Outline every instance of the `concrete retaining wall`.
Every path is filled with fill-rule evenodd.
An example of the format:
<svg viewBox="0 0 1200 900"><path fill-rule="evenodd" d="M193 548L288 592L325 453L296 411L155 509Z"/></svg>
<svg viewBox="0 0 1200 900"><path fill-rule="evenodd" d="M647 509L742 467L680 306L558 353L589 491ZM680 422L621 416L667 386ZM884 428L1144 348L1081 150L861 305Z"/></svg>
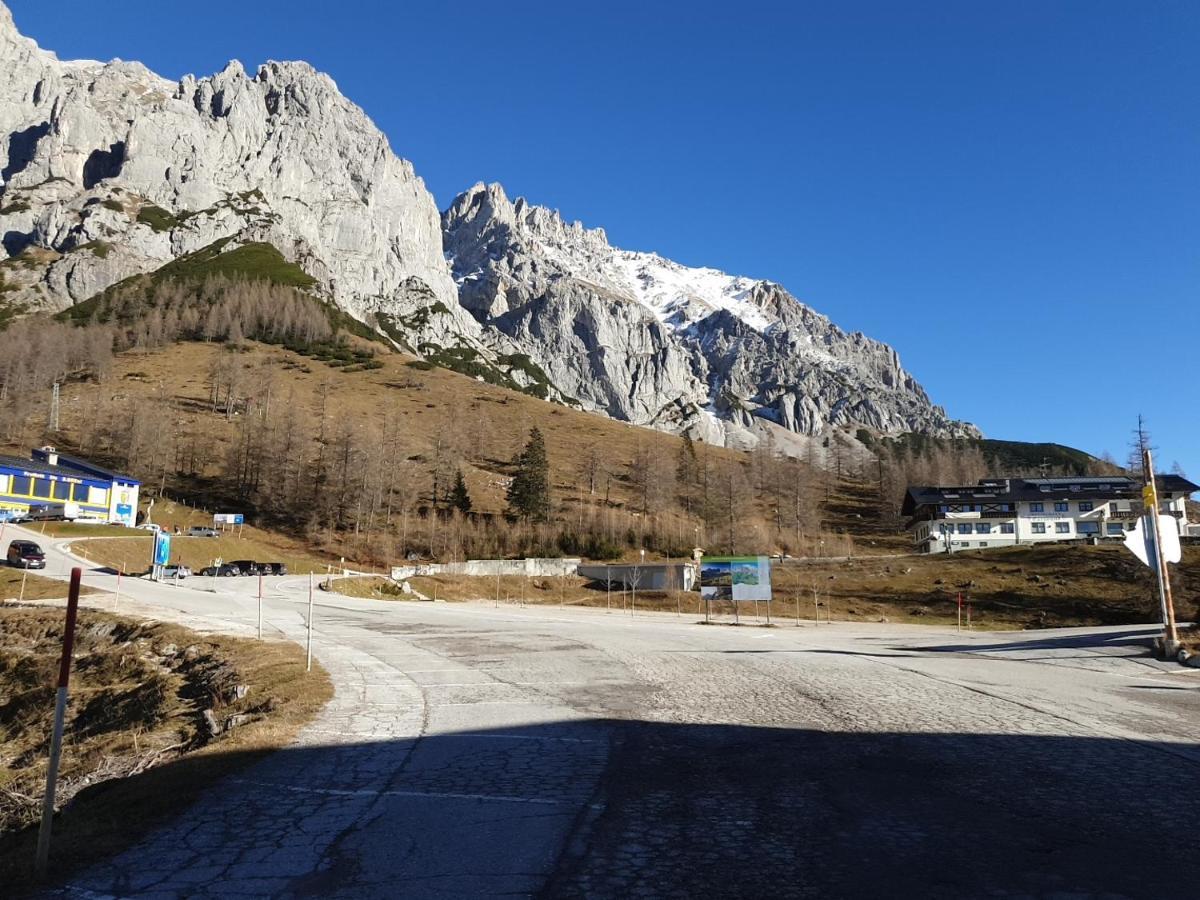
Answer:
<svg viewBox="0 0 1200 900"><path fill-rule="evenodd" d="M674 564L647 563L639 565L606 565L600 564L579 566L578 574L602 583L611 582L613 586L635 587L640 590L690 590L695 582L695 567L688 563Z"/></svg>
<svg viewBox="0 0 1200 900"><path fill-rule="evenodd" d="M513 560L468 560L464 562L443 564L429 564L394 566L391 573L392 580L400 580L417 576L444 574L484 577L497 575L538 577L575 575L582 560L578 558L528 558Z"/></svg>

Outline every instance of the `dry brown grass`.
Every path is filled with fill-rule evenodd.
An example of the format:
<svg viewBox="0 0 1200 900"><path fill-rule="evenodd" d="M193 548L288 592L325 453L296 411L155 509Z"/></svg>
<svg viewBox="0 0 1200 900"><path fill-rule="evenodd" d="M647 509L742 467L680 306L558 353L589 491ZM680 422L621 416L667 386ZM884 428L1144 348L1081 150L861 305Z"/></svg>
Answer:
<svg viewBox="0 0 1200 900"><path fill-rule="evenodd" d="M382 576L361 576L355 577L335 578L328 582L330 592L360 598L397 600L408 599L417 599L413 594L406 595L401 592L399 587L389 578Z"/></svg>
<svg viewBox="0 0 1200 900"><path fill-rule="evenodd" d="M681 439L501 389L439 367L426 370L411 367L412 358L396 352L380 355L381 369L347 373L277 347L250 343L241 358L251 364L269 362L279 378L276 395L313 420L319 419L321 387L328 384L328 409L361 421L380 421L385 415L400 415L412 448L427 451L436 433L453 430L471 452L463 470L477 512L500 512L506 504L497 471L522 448L531 427L542 428L554 469L554 488L561 503L578 506L578 483L573 470L592 446L601 446L606 464L618 469L630 463L640 443L673 459ZM187 342L148 352L131 352L117 355L112 376L103 385L76 382L64 388L62 422L66 434L78 434L80 422L101 398L148 396L162 392L172 400L188 439L222 447L232 440L237 424L209 411L209 390L206 379L212 363L228 352L222 344ZM600 493L610 486L613 501L630 503L633 491L623 480L613 479L611 485L599 484ZM742 460L745 454L719 448L707 448L718 457ZM156 507L153 521L175 523ZM12 452L27 453L27 448L13 446Z"/></svg>
<svg viewBox="0 0 1200 900"><path fill-rule="evenodd" d="M304 653L293 643L254 641L198 634L175 625L139 622L89 610L80 611L64 753L60 774L59 804L72 800L55 818L53 867L56 877L121 850L195 798L214 780L287 743L333 694L329 679L319 667L306 674ZM6 884L27 884L45 767L63 617L62 609L0 608L0 791L4 830L0 837L0 876ZM247 722L210 740L200 713L210 707L220 722L240 713ZM234 685L247 685L245 697L237 699Z"/></svg>
<svg viewBox="0 0 1200 900"><path fill-rule="evenodd" d="M833 619L950 623L956 620L958 594L971 605L973 623L986 628L1007 628L1126 624L1155 621L1160 613L1155 584L1149 572L1123 546L1043 545L877 560L862 558L844 562L790 564L773 568L774 595L787 603L801 602L801 615L811 617L814 591L823 616L832 609ZM1172 568L1177 605L1181 618L1190 618L1200 598L1200 547L1188 547L1182 565Z"/></svg>
<svg viewBox="0 0 1200 900"><path fill-rule="evenodd" d="M28 570L18 569L0 565L0 601L14 601L23 598L27 600L58 599L66 599L68 585L64 582L53 580L33 573ZM82 587L81 594L93 593L92 588ZM24 579L24 586L22 594L22 583Z"/></svg>
<svg viewBox="0 0 1200 900"><path fill-rule="evenodd" d="M196 573L219 558L226 562L238 559L250 559L260 562L284 562L291 574L326 573L329 565L337 566L304 551L303 547L283 536L255 529L240 538L232 534L214 538L173 536L171 547L171 562L187 565ZM139 532L137 537L103 538L73 541L71 551L100 565L134 573L142 573L150 568L154 538L146 532Z"/></svg>
<svg viewBox="0 0 1200 900"><path fill-rule="evenodd" d="M1155 621L1159 615L1156 589L1148 571L1120 546L1047 545L899 558L861 557L852 560L772 563L773 616L779 620L807 619L952 624L956 621L958 594L971 609L972 625L985 629L1129 624ZM497 578L438 574L407 579L412 588L429 599L629 609L633 602L631 592L578 578L504 576ZM1191 620L1200 601L1200 547L1188 547L1182 564L1172 570L1179 618ZM702 612L698 593L637 592L637 609L681 610L688 614ZM354 596L403 600L388 591L386 578L335 580L335 590ZM754 604L743 604L742 615L753 618ZM713 611L727 617L733 609L726 604Z"/></svg>

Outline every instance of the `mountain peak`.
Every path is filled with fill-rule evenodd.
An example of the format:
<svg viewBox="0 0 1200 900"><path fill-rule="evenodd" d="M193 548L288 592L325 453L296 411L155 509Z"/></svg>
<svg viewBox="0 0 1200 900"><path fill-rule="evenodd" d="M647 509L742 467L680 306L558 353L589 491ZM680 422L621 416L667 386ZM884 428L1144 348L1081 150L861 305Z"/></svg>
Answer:
<svg viewBox="0 0 1200 900"><path fill-rule="evenodd" d="M16 25L11 12L6 4L0 0L0 60L9 54L4 51L16 48L28 51L37 51L39 48L34 40L21 34Z"/></svg>
<svg viewBox="0 0 1200 900"><path fill-rule="evenodd" d="M19 36L17 29L10 10L4 2L0 0L0 40L7 41Z"/></svg>

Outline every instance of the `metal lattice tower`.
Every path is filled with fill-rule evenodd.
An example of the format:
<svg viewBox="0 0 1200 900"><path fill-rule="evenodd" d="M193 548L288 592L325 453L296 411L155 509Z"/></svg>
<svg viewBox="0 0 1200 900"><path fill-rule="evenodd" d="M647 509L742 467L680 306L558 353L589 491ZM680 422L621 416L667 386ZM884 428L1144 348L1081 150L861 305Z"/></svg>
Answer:
<svg viewBox="0 0 1200 900"><path fill-rule="evenodd" d="M52 394L48 424L51 431L57 432L60 427L60 386L56 381L52 388Z"/></svg>

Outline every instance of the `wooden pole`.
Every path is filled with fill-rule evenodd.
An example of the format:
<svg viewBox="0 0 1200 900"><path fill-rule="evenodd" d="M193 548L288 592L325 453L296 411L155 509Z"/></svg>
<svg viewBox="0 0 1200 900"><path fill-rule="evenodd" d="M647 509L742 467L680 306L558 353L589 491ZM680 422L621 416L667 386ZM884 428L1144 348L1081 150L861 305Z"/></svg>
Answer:
<svg viewBox="0 0 1200 900"><path fill-rule="evenodd" d="M72 568L57 688L53 727L48 770L36 851L35 868L38 878L44 877L48 863L58 768L60 763L68 688L82 573L81 567Z"/></svg>
<svg viewBox="0 0 1200 900"><path fill-rule="evenodd" d="M1151 451L1146 447L1143 451L1143 463L1146 482L1145 495L1150 508L1146 511L1153 529L1157 574L1164 616L1164 653L1173 654L1178 643L1178 638L1169 571L1162 550L1161 532L1158 517L1158 499Z"/></svg>

